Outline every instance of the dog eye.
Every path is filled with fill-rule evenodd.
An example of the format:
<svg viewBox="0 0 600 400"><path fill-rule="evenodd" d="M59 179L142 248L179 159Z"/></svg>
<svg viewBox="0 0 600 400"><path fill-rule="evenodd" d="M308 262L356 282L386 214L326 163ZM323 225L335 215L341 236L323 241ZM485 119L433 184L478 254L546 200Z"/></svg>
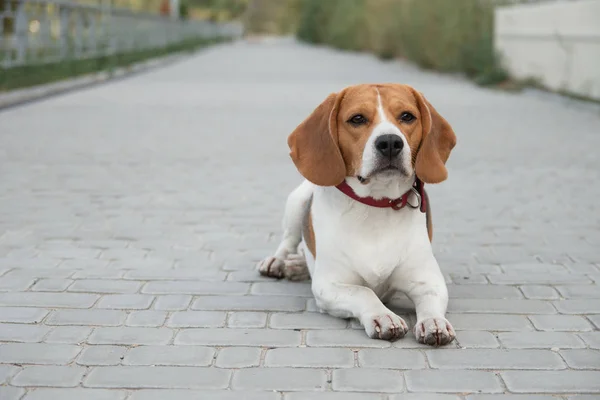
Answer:
<svg viewBox="0 0 600 400"><path fill-rule="evenodd" d="M401 114L399 118L400 121L409 123L415 120L416 118L414 115L408 112L405 112Z"/></svg>
<svg viewBox="0 0 600 400"><path fill-rule="evenodd" d="M356 126L365 124L369 121L363 116L364 115L358 114L356 115L355 115L348 120L349 123Z"/></svg>

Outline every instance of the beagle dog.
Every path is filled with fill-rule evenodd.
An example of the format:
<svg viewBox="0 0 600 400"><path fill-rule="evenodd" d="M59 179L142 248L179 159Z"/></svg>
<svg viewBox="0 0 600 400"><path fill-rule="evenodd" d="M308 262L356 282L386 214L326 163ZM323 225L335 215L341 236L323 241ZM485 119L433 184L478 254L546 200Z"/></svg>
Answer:
<svg viewBox="0 0 600 400"><path fill-rule="evenodd" d="M414 333L419 342L436 346L450 343L455 337L454 329L445 316L448 300L446 283L432 251L432 225L428 198L423 188L424 183L440 183L447 178L446 162L456 143L456 137L450 125L419 92L409 86L398 84L365 84L348 87L329 96L287 138L292 160L305 181L290 194L286 203L283 225L283 238L274 255L259 262L258 269L262 275L293 280L312 279L312 289L318 309L336 317L359 319L369 337L386 340L397 340L409 331L406 322L384 305L396 291L404 292L415 305L417 317Z"/></svg>

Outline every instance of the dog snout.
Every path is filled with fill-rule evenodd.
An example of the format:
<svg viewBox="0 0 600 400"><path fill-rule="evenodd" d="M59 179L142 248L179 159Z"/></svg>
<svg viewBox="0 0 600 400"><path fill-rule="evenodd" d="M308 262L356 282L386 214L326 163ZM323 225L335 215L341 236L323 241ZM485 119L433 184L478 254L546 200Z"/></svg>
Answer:
<svg viewBox="0 0 600 400"><path fill-rule="evenodd" d="M385 134L378 137L375 142L375 147L379 153L383 156L387 158L392 158L397 156L401 151L404 145L403 141L398 135L392 134Z"/></svg>

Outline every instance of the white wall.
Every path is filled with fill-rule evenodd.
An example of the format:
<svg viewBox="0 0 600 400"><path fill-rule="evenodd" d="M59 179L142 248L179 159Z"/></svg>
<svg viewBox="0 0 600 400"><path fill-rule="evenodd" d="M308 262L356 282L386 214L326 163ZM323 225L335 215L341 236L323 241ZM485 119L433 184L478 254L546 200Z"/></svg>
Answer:
<svg viewBox="0 0 600 400"><path fill-rule="evenodd" d="M573 0L569 1L558 1L499 7L495 15L495 49L501 54L503 63L513 77L522 79L537 78L546 87L553 90L560 90L600 100L600 0Z"/></svg>

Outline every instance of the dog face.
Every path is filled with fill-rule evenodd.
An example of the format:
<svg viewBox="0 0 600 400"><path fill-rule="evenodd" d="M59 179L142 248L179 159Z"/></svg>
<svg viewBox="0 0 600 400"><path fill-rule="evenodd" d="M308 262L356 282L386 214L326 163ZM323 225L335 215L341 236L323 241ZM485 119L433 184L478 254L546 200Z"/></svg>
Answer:
<svg viewBox="0 0 600 400"><path fill-rule="evenodd" d="M425 183L439 183L447 178L446 162L456 142L456 137L451 127L421 94L409 86L397 84L361 85L348 87L340 92L329 95L296 129L288 138L292 159L300 172L306 179L319 186L334 186L351 176L365 181L376 175L387 175L408 178L416 175Z"/></svg>

